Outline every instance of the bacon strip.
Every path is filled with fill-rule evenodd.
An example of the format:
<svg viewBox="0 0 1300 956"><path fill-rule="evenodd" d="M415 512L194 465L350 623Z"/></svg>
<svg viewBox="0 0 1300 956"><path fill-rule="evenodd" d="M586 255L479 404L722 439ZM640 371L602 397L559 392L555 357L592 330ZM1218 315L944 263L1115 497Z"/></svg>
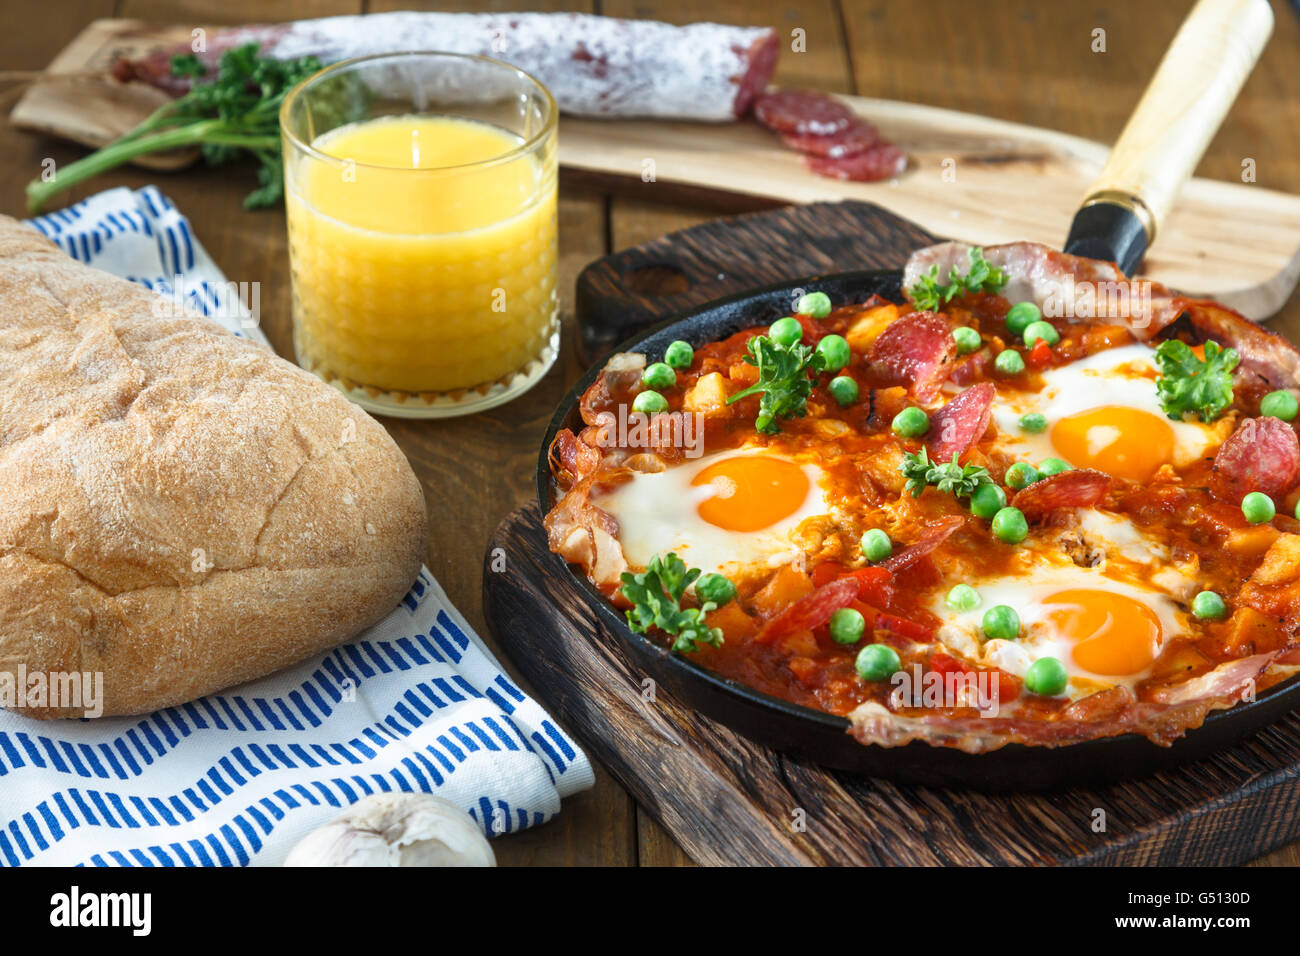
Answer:
<svg viewBox="0 0 1300 956"><path fill-rule="evenodd" d="M1257 490L1274 498L1280 498L1296 485L1300 472L1300 442L1291 426L1273 416L1245 420L1221 446L1214 460L1210 487L1215 496L1237 505L1245 495Z"/></svg>
<svg viewBox="0 0 1300 956"><path fill-rule="evenodd" d="M935 313L921 310L903 316L885 328L871 346L870 365L872 373L885 385L909 385L919 401L925 402L933 398L946 375L948 366L956 356L956 347L947 321Z"/></svg>
<svg viewBox="0 0 1300 956"><path fill-rule="evenodd" d="M1128 278L1112 263L1065 254L1039 243L1017 242L982 248L985 260L1005 271L1008 281L999 294L1009 302L1033 301L1047 316L1080 323L1111 322L1127 325L1138 339L1150 339L1182 313L1185 301L1158 284L1143 280L1144 286ZM969 269L969 244L948 241L916 251L910 258L904 272L904 291L911 288L935 265L940 281L945 281L954 266L963 274ZM1149 308L1141 292L1150 291Z"/></svg>
<svg viewBox="0 0 1300 956"><path fill-rule="evenodd" d="M895 747L918 741L974 753L992 752L1010 743L1057 746L1128 733L1141 734L1159 746L1168 746L1190 729L1200 726L1209 712L1234 706L1283 651L1276 651L1230 661L1193 680L1154 695L1151 701L1138 701L1125 687L1112 688L1069 705L1056 720L1037 720L1015 717L970 717L934 712L919 716L893 712L874 700L864 703L849 714L851 735L861 743Z"/></svg>
<svg viewBox="0 0 1300 956"><path fill-rule="evenodd" d="M950 462L954 455L963 455L986 431L991 420L991 408L996 396L996 388L991 382L982 382L965 390L931 416L931 427L926 439L930 458L935 461Z"/></svg>

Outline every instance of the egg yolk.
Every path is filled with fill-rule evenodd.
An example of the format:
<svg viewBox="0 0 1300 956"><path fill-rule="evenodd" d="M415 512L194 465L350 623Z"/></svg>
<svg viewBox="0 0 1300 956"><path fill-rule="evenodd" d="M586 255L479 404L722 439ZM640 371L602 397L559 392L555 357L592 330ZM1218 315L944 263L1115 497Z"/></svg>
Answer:
<svg viewBox="0 0 1300 956"><path fill-rule="evenodd" d="M709 524L728 530L745 532L761 530L794 513L802 506L809 492L810 484L808 477L797 464L781 459L752 456L738 456L719 461L700 471L691 481L693 486L712 485L715 493L698 505L698 515Z"/></svg>
<svg viewBox="0 0 1300 956"><path fill-rule="evenodd" d="M1159 618L1148 605L1125 595L1096 589L1070 589L1051 595L1043 603L1060 607L1046 615L1060 634L1074 643L1072 657L1080 667L1095 674L1116 676L1136 674L1151 665L1159 649L1162 635Z"/></svg>
<svg viewBox="0 0 1300 956"><path fill-rule="evenodd" d="M1123 406L1104 406L1062 418L1051 429L1050 440L1061 457L1076 467L1096 469L1119 478L1141 481L1148 481L1160 466L1170 461L1174 448L1174 432L1167 421L1147 411Z"/></svg>

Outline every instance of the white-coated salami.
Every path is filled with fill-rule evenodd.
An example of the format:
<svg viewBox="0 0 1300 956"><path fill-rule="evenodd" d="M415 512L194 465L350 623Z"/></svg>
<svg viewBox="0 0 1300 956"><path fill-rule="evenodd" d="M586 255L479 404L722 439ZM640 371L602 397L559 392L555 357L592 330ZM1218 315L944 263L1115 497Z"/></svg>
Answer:
<svg viewBox="0 0 1300 956"><path fill-rule="evenodd" d="M550 89L562 113L593 117L651 117L713 121L731 120L744 114L770 79L780 49L774 30L700 22L684 26L567 13L517 13L497 14L394 12L215 30L201 59L214 64L225 49L252 42L260 43L262 51L283 60L313 54L326 63L359 56L408 50L435 50L495 57L527 71ZM177 94L187 87L170 75L170 56L183 50L162 50L140 61L118 61L112 71L119 80L142 80Z"/></svg>

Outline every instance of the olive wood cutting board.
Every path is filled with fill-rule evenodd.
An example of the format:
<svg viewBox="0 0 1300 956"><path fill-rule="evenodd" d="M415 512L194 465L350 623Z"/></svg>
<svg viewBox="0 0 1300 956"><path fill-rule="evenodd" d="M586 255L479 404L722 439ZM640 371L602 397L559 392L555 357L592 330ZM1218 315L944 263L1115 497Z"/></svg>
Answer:
<svg viewBox="0 0 1300 956"><path fill-rule="evenodd" d="M848 183L815 175L804 168L800 157L752 120L718 124L563 119L560 128L560 160L568 176L632 190L648 199L697 198L735 205L739 196L752 205L854 199L877 203L940 235L985 244L1022 239L1060 246L1072 216L1106 159L1108 146L1050 130L916 104L847 96L845 101L911 153L910 168L894 181L874 184ZM1147 259L1143 272L1173 288L1215 297L1257 320L1272 316L1287 300L1300 277L1300 198L1250 184L1195 179L1188 183ZM163 101L160 92L135 84L123 87L105 73L117 54L137 55L160 46L190 42L191 28L115 19L94 20L55 60L12 110L13 124L95 146L123 133ZM155 167L174 167L192 161L193 153L154 158Z"/></svg>
<svg viewBox="0 0 1300 956"><path fill-rule="evenodd" d="M563 561L549 552L538 506L532 502L505 518L488 545L483 574L484 614L498 641L552 712L699 864L868 864L1235 864L1300 838L1300 714L1295 712L1214 758L1113 785L1039 794L989 794L966 790L905 786L821 768L756 744L674 700L662 687L648 694L647 676L596 617ZM621 310L638 309L638 322L667 318L742 287L774 282L802 274L890 266L933 237L907 222L862 202L788 208L713 221L593 262L578 280L579 319L606 323Z"/></svg>

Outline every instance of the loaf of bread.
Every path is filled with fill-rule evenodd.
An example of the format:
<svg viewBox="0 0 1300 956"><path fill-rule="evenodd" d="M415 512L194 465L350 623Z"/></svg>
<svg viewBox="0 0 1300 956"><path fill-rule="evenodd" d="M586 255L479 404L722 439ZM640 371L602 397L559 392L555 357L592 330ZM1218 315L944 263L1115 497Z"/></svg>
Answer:
<svg viewBox="0 0 1300 956"><path fill-rule="evenodd" d="M0 647L0 677L39 674L103 674L103 714L134 715L187 701L277 671L348 639L393 610L418 572L428 534L421 488L402 453L381 426L332 388L257 344L233 335L209 320L183 314L146 288L75 263L30 227L0 216ZM9 704L34 718L83 716L84 707L18 706Z"/></svg>

